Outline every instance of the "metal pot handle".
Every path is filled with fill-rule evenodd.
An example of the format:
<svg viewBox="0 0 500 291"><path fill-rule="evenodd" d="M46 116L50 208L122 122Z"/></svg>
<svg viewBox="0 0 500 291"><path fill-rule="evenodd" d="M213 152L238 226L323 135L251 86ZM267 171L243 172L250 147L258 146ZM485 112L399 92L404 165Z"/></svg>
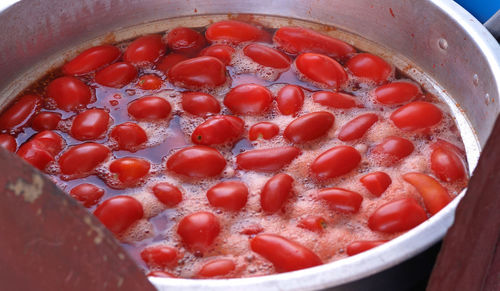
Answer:
<svg viewBox="0 0 500 291"><path fill-rule="evenodd" d="M491 18L484 23L484 25L496 39L500 41L500 10L498 10Z"/></svg>

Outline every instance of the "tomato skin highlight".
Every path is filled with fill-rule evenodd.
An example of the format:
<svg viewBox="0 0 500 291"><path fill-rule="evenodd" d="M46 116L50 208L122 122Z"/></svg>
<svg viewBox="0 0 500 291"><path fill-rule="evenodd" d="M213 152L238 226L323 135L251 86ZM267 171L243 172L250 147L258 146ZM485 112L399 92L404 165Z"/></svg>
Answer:
<svg viewBox="0 0 500 291"><path fill-rule="evenodd" d="M241 209L246 205L247 201L248 194L248 190L247 186L243 183L238 181L225 181L215 185L208 190L206 195L210 204L215 207L219 207L231 211L237 211Z"/></svg>
<svg viewBox="0 0 500 291"><path fill-rule="evenodd" d="M17 148L17 144L16 139L12 136L8 134L0 134L0 147L4 148L6 150L11 152L15 152Z"/></svg>
<svg viewBox="0 0 500 291"><path fill-rule="evenodd" d="M427 216L424 209L412 198L405 198L397 200L385 204L379 207L369 218L368 225L371 230L387 233L395 233L409 230L413 228L426 220Z"/></svg>
<svg viewBox="0 0 500 291"><path fill-rule="evenodd" d="M403 175L403 179L415 187L422 197L426 208L432 216L434 215L447 205L452 199L447 190L437 181L433 178L427 175L420 173L412 172L414 173L408 173Z"/></svg>
<svg viewBox="0 0 500 291"><path fill-rule="evenodd" d="M376 101L383 104L388 105L395 105L405 103L411 101L421 94L422 94L419 87L413 83L401 81L399 82L394 82L377 87L373 92Z"/></svg>
<svg viewBox="0 0 500 291"><path fill-rule="evenodd" d="M193 146L182 149L173 154L167 161L167 169L178 174L194 178L203 178L216 176L220 174L226 166L226 162L223 156L217 150L210 147L198 145L199 146Z"/></svg>
<svg viewBox="0 0 500 291"><path fill-rule="evenodd" d="M150 167L150 162L146 160L138 158L126 157L124 158L120 158L115 160L109 165L109 169L111 173L118 175L118 179L125 185L132 185L136 184L144 177L149 173Z"/></svg>
<svg viewBox="0 0 500 291"><path fill-rule="evenodd" d="M198 53L205 45L205 39L203 35L196 31L192 29L185 27L178 27L171 30L167 35L167 43L169 48L174 52L189 55L194 55Z"/></svg>
<svg viewBox="0 0 500 291"><path fill-rule="evenodd" d="M330 108L341 109L348 109L358 107L363 107L358 104L354 96L348 94L337 92L323 91L313 92L312 96L314 102Z"/></svg>
<svg viewBox="0 0 500 291"><path fill-rule="evenodd" d="M208 119L200 125L196 127L191 136L192 142L196 144L207 145L215 145L224 144L237 139L243 134L244 128L244 121L238 117L226 115L221 115L219 116L215 116Z"/></svg>
<svg viewBox="0 0 500 291"><path fill-rule="evenodd" d="M182 106L183 110L191 114L198 116L205 116L209 114L216 114L220 112L220 105L217 99L215 99L212 95L201 92L182 92Z"/></svg>
<svg viewBox="0 0 500 291"><path fill-rule="evenodd" d="M438 107L431 103L422 101L416 101L403 106L394 111L391 115L390 118L397 127L403 130L407 131L411 131L422 130L427 129L437 124L441 121L443 115L441 111Z"/></svg>
<svg viewBox="0 0 500 291"><path fill-rule="evenodd" d="M249 139L252 141L256 140L260 138L267 140L268 140L279 134L279 128L276 124L269 122L260 122L251 126L249 130Z"/></svg>
<svg viewBox="0 0 500 291"><path fill-rule="evenodd" d="M224 104L235 114L244 115L258 115L264 113L270 107L272 100L272 93L266 88L260 85L254 84L243 84L233 88L226 96L224 100Z"/></svg>
<svg viewBox="0 0 500 291"><path fill-rule="evenodd" d="M110 151L105 145L89 142L87 143L81 144L69 147L59 158L59 166L63 175L75 175L84 176L88 174L108 158Z"/></svg>
<svg viewBox="0 0 500 291"><path fill-rule="evenodd" d="M260 196L261 207L265 212L270 213L274 213L282 209L288 199L292 193L294 179L290 175L281 173L274 176L266 182L262 189Z"/></svg>
<svg viewBox="0 0 500 291"><path fill-rule="evenodd" d="M302 218L298 221L297 226L304 229L311 230L309 231L320 233L324 231L324 230L327 226L326 221L323 217L315 215L309 215Z"/></svg>
<svg viewBox="0 0 500 291"><path fill-rule="evenodd" d="M431 163L431 169L436 176L442 181L447 182L452 182L464 179L466 176L464 163L460 157L458 156L456 152L452 150L448 150L444 147L436 147L432 152L430 157Z"/></svg>
<svg viewBox="0 0 500 291"><path fill-rule="evenodd" d="M117 47L110 45L100 45L88 49L84 51L63 66L62 70L65 75L75 75L73 76L83 75L94 71L104 66L112 63L118 59L121 53Z"/></svg>
<svg viewBox="0 0 500 291"><path fill-rule="evenodd" d="M291 62L288 56L277 50L273 48L259 44L254 43L246 46L243 50L244 54L255 62L261 65L266 67L270 67L278 69L285 69L289 68Z"/></svg>
<svg viewBox="0 0 500 291"><path fill-rule="evenodd" d="M347 61L346 66L355 76L362 78L368 79L376 83L381 83L387 80L387 78L391 75L392 71L392 66L384 60L378 56L367 53L361 53L356 55Z"/></svg>
<svg viewBox="0 0 500 291"><path fill-rule="evenodd" d="M307 81L312 81L316 85L323 88L334 89L338 89L344 85L348 81L348 76L343 67L338 62L333 59L321 54L306 53L300 55L296 58L294 63L299 73L303 75Z"/></svg>
<svg viewBox="0 0 500 291"><path fill-rule="evenodd" d="M337 188L328 188L322 189L318 192L317 197L321 200L325 202L331 209L339 212L348 213L356 213L359 211L363 198L359 193L348 190L341 188Z"/></svg>
<svg viewBox="0 0 500 291"><path fill-rule="evenodd" d="M310 167L310 170L314 178L318 180L324 180L337 177L346 174L358 166L358 165L361 160L361 155L357 150L350 146L341 145L332 148L322 153L313 161Z"/></svg>
<svg viewBox="0 0 500 291"><path fill-rule="evenodd" d="M160 182L155 185L152 189L153 192L157 199L167 206L168 207L173 207L180 203L182 200L182 192L175 186L169 183L165 182Z"/></svg>
<svg viewBox="0 0 500 291"><path fill-rule="evenodd" d="M350 141L362 138L365 133L370 129L372 125L378 121L379 119L378 115L371 113L367 113L358 116L346 123L341 129L338 135L338 138L343 141Z"/></svg>
<svg viewBox="0 0 500 291"><path fill-rule="evenodd" d="M379 157L380 162L384 165L389 166L394 164L398 162L412 153L414 149L414 146L412 142L404 138L391 136L384 139L381 143L377 145L373 148L372 153L373 154Z"/></svg>
<svg viewBox="0 0 500 291"><path fill-rule="evenodd" d="M156 69L157 69L167 75L171 68L175 66L177 64L188 59L186 56L179 54L174 53L170 53L161 59L159 63L156 65Z"/></svg>
<svg viewBox="0 0 500 291"><path fill-rule="evenodd" d="M206 39L210 42L237 44L242 42L255 41L266 41L270 40L270 36L267 32L262 30L257 27L250 24L238 21L232 20L223 20L210 25L207 27L205 34Z"/></svg>
<svg viewBox="0 0 500 291"><path fill-rule="evenodd" d="M81 202L83 206L88 208L92 206L97 204L104 194L105 193L104 189L100 188L95 185L87 183L83 183L71 189L70 194L73 198Z"/></svg>
<svg viewBox="0 0 500 291"><path fill-rule="evenodd" d="M163 245L157 245L153 246L149 246L143 249L140 254L141 258L146 264L150 268L158 267L160 268L173 267L177 265L178 252L175 248Z"/></svg>
<svg viewBox="0 0 500 291"><path fill-rule="evenodd" d="M214 57L218 59L226 66L230 64L232 60L232 57L235 52L235 49L230 46L226 45L219 44L215 44L205 48L201 51L199 55L202 56L210 56Z"/></svg>
<svg viewBox="0 0 500 291"><path fill-rule="evenodd" d="M130 196L118 195L106 200L95 209L94 214L109 230L115 234L118 234L124 231L134 223L143 217L143 207L136 199Z"/></svg>
<svg viewBox="0 0 500 291"><path fill-rule="evenodd" d="M286 85L280 89L277 95L276 100L278 109L282 115L294 115L298 113L302 108L304 101L304 93L301 88L295 85Z"/></svg>
<svg viewBox="0 0 500 291"><path fill-rule="evenodd" d="M166 45L163 43L161 35L157 34L153 34L140 37L136 39L128 46L123 55L123 60L132 64L140 66L146 65L150 65L154 63L165 53L166 49Z"/></svg>
<svg viewBox="0 0 500 291"><path fill-rule="evenodd" d="M92 95L91 89L85 84L77 78L68 76L66 76L55 79L49 83L46 89L47 97L55 101L57 107L64 111L72 111L80 107L85 106L90 103Z"/></svg>
<svg viewBox="0 0 500 291"><path fill-rule="evenodd" d="M214 259L204 264L200 270L198 272L198 276L201 277L215 277L228 275L230 273L235 270L236 266L233 260L227 259Z"/></svg>
<svg viewBox="0 0 500 291"><path fill-rule="evenodd" d="M78 114L75 118L72 123L71 130L71 134L75 139L83 141L86 140L93 140L97 139L103 135L107 131L110 120L110 116L105 110L101 109L90 109Z"/></svg>
<svg viewBox="0 0 500 291"><path fill-rule="evenodd" d="M37 111L41 108L42 102L41 98L36 95L24 95L16 100L16 102L7 108L0 116L0 129L5 130L16 130L21 128L28 124L35 115Z"/></svg>
<svg viewBox="0 0 500 291"><path fill-rule="evenodd" d="M392 180L389 175L384 172L379 171L377 172L370 173L360 178L360 181L367 190L372 194L378 197L380 197L390 185L392 182Z"/></svg>
<svg viewBox="0 0 500 291"><path fill-rule="evenodd" d="M34 130L38 131L49 130L55 130L57 127L62 118L61 114L60 113L52 112L40 112L32 119L31 126Z"/></svg>
<svg viewBox="0 0 500 291"><path fill-rule="evenodd" d="M226 73L225 66L219 59L209 56L202 56L179 62L168 71L168 78L173 84L180 87L189 89L206 88L214 88L223 84L226 82Z"/></svg>
<svg viewBox="0 0 500 291"><path fill-rule="evenodd" d="M352 256L366 251L381 245L387 242L387 240L378 240L376 241L355 241L349 244L346 248L346 252L348 256Z"/></svg>
<svg viewBox="0 0 500 291"><path fill-rule="evenodd" d="M119 150L125 150L134 152L142 145L147 141L147 136L145 131L140 126L135 123L131 122L126 122L116 126L111 130L110 134L110 138L116 141Z"/></svg>
<svg viewBox="0 0 500 291"><path fill-rule="evenodd" d="M327 134L332 127L335 119L334 115L328 112L324 111L320 111L306 114L299 117L291 122L285 129L283 134L285 138L291 142L296 144L300 144L308 142L319 138Z"/></svg>
<svg viewBox="0 0 500 291"><path fill-rule="evenodd" d="M261 172L273 172L277 171L281 169L293 161L301 152L301 150L295 147L291 146L285 146L281 147L265 149L250 150L236 156L236 163L239 169Z"/></svg>
<svg viewBox="0 0 500 291"><path fill-rule="evenodd" d="M130 83L137 77L137 70L134 66L129 63L125 62L119 62L108 66L97 72L95 76L95 81L99 84L108 87L121 88Z"/></svg>
<svg viewBox="0 0 500 291"><path fill-rule="evenodd" d="M186 246L195 251L199 251L203 252L209 249L219 234L220 232L220 225L216 216L210 212L203 211L190 214L181 219L178 225L177 232Z"/></svg>
<svg viewBox="0 0 500 291"><path fill-rule="evenodd" d="M250 246L252 250L271 262L274 266L277 272L286 272L298 270L316 266L322 264L321 259L312 251L298 243L278 235L270 234L260 234L250 240Z"/></svg>
<svg viewBox="0 0 500 291"><path fill-rule="evenodd" d="M147 97L142 97L131 102L128 106L128 113L133 117L138 120L151 120L166 119L170 114L171 110L171 106L169 102L163 98L154 96L145 96Z"/></svg>

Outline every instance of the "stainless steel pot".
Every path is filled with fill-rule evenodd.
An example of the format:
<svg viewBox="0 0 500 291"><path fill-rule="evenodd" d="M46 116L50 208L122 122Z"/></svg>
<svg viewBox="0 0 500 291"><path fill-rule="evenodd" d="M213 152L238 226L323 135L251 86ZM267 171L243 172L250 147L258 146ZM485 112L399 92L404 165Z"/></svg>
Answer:
<svg viewBox="0 0 500 291"><path fill-rule="evenodd" d="M65 57L73 56L78 49L106 40L128 38L140 33L160 31L173 25L188 22L195 25L203 25L210 19L219 19L241 13L258 15L257 19L272 25L282 25L289 22L319 28L323 26L302 21L310 21L324 25L330 25L343 29L327 32L333 35L343 37L361 49L372 51L390 60L409 75L422 81L427 89L439 95L451 106L466 146L470 170L474 168L483 145L500 110L500 48L497 42L479 22L451 0L422 0L418 1L380 0L319 0L315 1L287 0L259 1L231 0L106 0L67 1L62 0L24 0L0 12L0 97L0 106L5 105L23 88L53 66L61 64ZM196 280L151 278L152 283L160 290L200 289L234 290L267 289L306 290L336 286L372 275L413 257L441 239L453 220L453 214L459 199L456 199L443 210L418 227L380 247L368 252L336 262L305 270L257 278L218 280ZM209 17L189 18L194 15L204 15Z"/></svg>

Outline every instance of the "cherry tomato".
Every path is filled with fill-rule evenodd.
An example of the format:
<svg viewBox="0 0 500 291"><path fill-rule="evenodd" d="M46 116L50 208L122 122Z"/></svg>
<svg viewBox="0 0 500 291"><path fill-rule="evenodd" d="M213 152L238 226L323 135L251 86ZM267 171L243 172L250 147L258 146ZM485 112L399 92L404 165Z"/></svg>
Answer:
<svg viewBox="0 0 500 291"><path fill-rule="evenodd" d="M219 44L215 44L205 48L201 51L199 55L202 56L211 56L216 58L220 60L226 66L230 64L232 60L232 57L235 51L235 49L230 46L226 45Z"/></svg>
<svg viewBox="0 0 500 291"><path fill-rule="evenodd" d="M326 202L326 203L331 209L339 212L348 213L357 213L361 205L363 198L359 193L348 190L341 188L328 188L318 191L318 198Z"/></svg>
<svg viewBox="0 0 500 291"><path fill-rule="evenodd" d="M117 234L122 232L125 230L138 220L143 217L143 207L134 197L119 195L106 200L95 209L94 214L111 232Z"/></svg>
<svg viewBox="0 0 500 291"><path fill-rule="evenodd" d="M338 109L348 109L356 107L363 107L358 104L354 96L348 94L337 92L324 91L320 91L312 94L313 100L314 102L322 105L328 107Z"/></svg>
<svg viewBox="0 0 500 291"><path fill-rule="evenodd" d="M137 70L134 66L129 63L125 62L118 62L104 68L96 73L95 77L95 81L99 84L104 86L116 88L121 88L130 83L137 77Z"/></svg>
<svg viewBox="0 0 500 291"><path fill-rule="evenodd" d="M205 146L191 146L178 151L171 156L167 161L167 169L178 174L194 178L203 178L216 176L220 174L226 166L226 162L223 156L215 149Z"/></svg>
<svg viewBox="0 0 500 291"><path fill-rule="evenodd" d="M89 73L94 71L117 60L121 53L117 47L110 45L100 45L88 49L84 51L77 56L73 59L65 64L62 68L63 73L67 75L81 75Z"/></svg>
<svg viewBox="0 0 500 291"><path fill-rule="evenodd" d="M226 96L224 100L224 104L235 114L248 115L258 115L263 113L270 107L272 100L272 93L266 88L260 85L254 84L243 84L233 88Z"/></svg>
<svg viewBox="0 0 500 291"><path fill-rule="evenodd" d="M420 173L408 173L403 175L403 179L415 187L422 197L426 208L432 216L435 214L447 205L452 199L447 190L437 181L433 178L427 175Z"/></svg>
<svg viewBox="0 0 500 291"><path fill-rule="evenodd" d="M405 231L413 228L426 220L427 216L424 209L412 198L405 198L397 200L385 204L380 207L369 217L368 224L369 228L374 231L378 231L386 233L395 233Z"/></svg>
<svg viewBox="0 0 500 291"><path fill-rule="evenodd" d="M51 131L44 131L35 135L28 141L22 145L17 152L18 157L19 156L32 165L40 170L44 170L48 163L54 161L54 156L58 154L62 149L64 145L64 140L57 134Z"/></svg>
<svg viewBox="0 0 500 291"><path fill-rule="evenodd" d="M380 86L374 90L374 95L376 100L380 103L388 105L392 105L405 103L410 101L414 99L421 94L420 88L414 83L401 81L402 82L395 82Z"/></svg>
<svg viewBox="0 0 500 291"><path fill-rule="evenodd" d="M283 134L285 138L293 143L300 144L308 142L314 140L323 136L327 134L332 127L335 119L334 115L328 112L324 111L320 111L306 114L292 121L285 129Z"/></svg>
<svg viewBox="0 0 500 291"><path fill-rule="evenodd" d="M278 109L282 115L294 115L298 113L301 109L303 105L304 99L304 94L301 88L295 85L286 85L280 89L277 95L276 100Z"/></svg>
<svg viewBox="0 0 500 291"><path fill-rule="evenodd" d="M360 177L360 181L367 190L374 195L378 197L382 195L392 182L392 180L389 175L384 172L378 171L379 172L374 172L366 175L361 178Z"/></svg>
<svg viewBox="0 0 500 291"><path fill-rule="evenodd" d="M321 259L313 252L299 243L293 241L278 235L270 234L260 234L250 241L251 250L255 252L271 262L274 266L277 272L286 272L298 270L316 266L322 264Z"/></svg>
<svg viewBox="0 0 500 291"><path fill-rule="evenodd" d="M376 83L380 83L386 81L392 72L392 66L383 59L377 56L367 53L360 53L348 60L346 65L349 70L356 76L361 78L365 78L372 81Z"/></svg>
<svg viewBox="0 0 500 291"><path fill-rule="evenodd" d="M349 244L346 248L346 252L348 256L352 256L363 252L376 247L383 244L387 242L387 240L380 240L376 241L355 241Z"/></svg>
<svg viewBox="0 0 500 291"><path fill-rule="evenodd" d="M198 276L201 277L216 277L223 276L227 275L235 270L236 266L232 259L216 259L208 262L204 264L200 270L198 272Z"/></svg>
<svg viewBox="0 0 500 291"><path fill-rule="evenodd" d="M154 96L145 96L147 97L142 97L131 102L128 106L128 113L136 119L141 120L154 120L163 119L167 118L170 114L171 110L171 106L169 102L163 98Z"/></svg>
<svg viewBox="0 0 500 291"><path fill-rule="evenodd" d="M17 148L17 144L16 139L12 136L8 134L0 134L0 147L1 147L11 152L15 152Z"/></svg>
<svg viewBox="0 0 500 291"><path fill-rule="evenodd" d="M202 211L190 214L184 217L180 222L177 229L177 232L186 246L195 251L205 251L209 248L220 233L220 225L216 216L209 212Z"/></svg>
<svg viewBox="0 0 500 291"><path fill-rule="evenodd" d="M357 51L352 46L342 41L319 33L309 29L298 27L282 27L276 31L273 40L284 52L295 55L302 53L318 53L327 55L336 58L342 58Z"/></svg>
<svg viewBox="0 0 500 291"><path fill-rule="evenodd" d="M149 268L153 268L157 267L159 268L174 267L177 263L178 254L175 248L163 245L156 245L154 246L149 246L143 249L140 254L142 260L147 264Z"/></svg>
<svg viewBox="0 0 500 291"><path fill-rule="evenodd" d="M41 112L34 116L34 117L31 123L31 126L34 130L39 131L48 130L52 130L56 129L58 125L62 118L61 114L60 113L52 112Z"/></svg>
<svg viewBox="0 0 500 291"><path fill-rule="evenodd" d="M347 82L348 78L347 74L342 66L338 62L333 59L321 54L306 53L298 56L295 60L295 65L300 74L302 74L307 80L312 82L319 87L331 89L338 89L341 87Z"/></svg>
<svg viewBox="0 0 500 291"><path fill-rule="evenodd" d="M337 177L346 174L358 166L358 165L361 160L361 155L357 150L350 146L340 145L342 146L336 146L320 154L313 162L310 167L310 169L314 177L319 180L324 180Z"/></svg>
<svg viewBox="0 0 500 291"><path fill-rule="evenodd" d="M271 139L279 133L279 128L276 124L269 122L260 122L251 126L249 130L249 139L253 141L258 139L261 138L267 140Z"/></svg>
<svg viewBox="0 0 500 291"><path fill-rule="evenodd" d="M144 129L135 123L131 122L126 122L116 126L111 130L110 137L118 143L118 149L123 150L134 152L142 145L147 142L148 138Z"/></svg>
<svg viewBox="0 0 500 291"><path fill-rule="evenodd" d="M223 21L217 22L207 27L205 34L206 39L211 42L217 42L237 44L242 42L257 41L267 41L271 39L270 35L266 31L262 30L255 26L243 22L232 20L227 20Z"/></svg>
<svg viewBox="0 0 500 291"><path fill-rule="evenodd" d="M191 114L198 116L205 116L209 114L215 114L220 112L220 105L218 101L212 95L200 92L182 92L182 104L183 110Z"/></svg>
<svg viewBox="0 0 500 291"><path fill-rule="evenodd" d="M124 158L116 159L110 164L109 169L111 173L115 174L120 181L126 185L132 185L136 184L149 173L150 167L150 162L146 160L138 158L126 157Z"/></svg>
<svg viewBox="0 0 500 291"><path fill-rule="evenodd" d="M76 109L84 106L90 103L92 95L91 89L88 86L78 79L74 77L65 76L55 79L49 83L46 89L47 97L55 101L57 107L62 110L67 111L72 111Z"/></svg>
<svg viewBox="0 0 500 291"><path fill-rule="evenodd" d="M465 178L465 170L464 163L460 157L452 150L448 150L444 147L436 147L432 152L430 157L431 163L431 169L436 176L442 181L447 182L453 182Z"/></svg>
<svg viewBox="0 0 500 291"><path fill-rule="evenodd" d="M208 119L204 122L195 128L192 134L191 138L192 142L196 144L209 145L213 145L224 144L234 140L238 138L243 134L244 128L244 121L238 117L226 115L222 115L220 116L215 116Z"/></svg>
<svg viewBox="0 0 500 291"><path fill-rule="evenodd" d="M427 129L437 124L441 121L443 115L441 111L438 107L431 103L420 101L416 101L403 106L399 108L391 114L390 118L398 128L407 131L413 131L418 130Z"/></svg>
<svg viewBox="0 0 500 291"><path fill-rule="evenodd" d="M138 87L141 89L146 90L157 90L161 88L163 81L161 78L153 74L147 74L149 75L144 75L140 77L136 85Z"/></svg>
<svg viewBox="0 0 500 291"><path fill-rule="evenodd" d="M168 71L168 79L175 85L181 87L190 89L203 88L214 88L223 84L226 82L226 75L225 66L219 59L209 56L202 56L179 62Z"/></svg>
<svg viewBox="0 0 500 291"><path fill-rule="evenodd" d="M293 161L301 152L301 150L295 147L291 146L285 146L279 147L266 149L250 150L236 156L236 163L238 168L246 170L262 172L273 172L277 171L281 169Z"/></svg>
<svg viewBox="0 0 500 291"><path fill-rule="evenodd" d="M206 194L210 204L215 207L219 207L227 210L234 211L238 211L246 205L248 194L248 189L244 183L237 181L226 181L217 184L209 189Z"/></svg>
<svg viewBox="0 0 500 291"><path fill-rule="evenodd" d="M166 75L168 74L169 70L177 64L188 59L186 56L180 54L170 53L161 59L161 61L157 64L156 68L162 72Z"/></svg>
<svg viewBox="0 0 500 291"><path fill-rule="evenodd" d="M379 144L373 148L372 153L377 156L381 163L387 166L393 165L412 153L414 149L414 146L412 142L406 139L399 137L392 136L386 138Z"/></svg>
<svg viewBox="0 0 500 291"><path fill-rule="evenodd" d="M246 46L243 50L244 54L255 62L261 65L266 67L270 67L280 69L288 69L291 63L290 58L281 52L273 48L260 44L253 43Z"/></svg>
<svg viewBox="0 0 500 291"><path fill-rule="evenodd" d="M85 176L92 172L96 167L107 159L111 151L106 146L95 143L89 142L82 144L72 146L61 155L59 159L59 166L63 175L72 175Z"/></svg>
<svg viewBox="0 0 500 291"><path fill-rule="evenodd" d="M93 140L97 139L103 135L107 131L110 120L110 116L105 110L101 109L90 109L78 114L73 121L71 128L71 134L75 139L80 140Z"/></svg>
<svg viewBox="0 0 500 291"><path fill-rule="evenodd" d="M264 211L270 213L274 213L283 208L286 202L291 195L293 186L294 179L290 176L286 174L281 173L274 176L268 180L262 189L260 196L261 206Z"/></svg>
<svg viewBox="0 0 500 291"><path fill-rule="evenodd" d="M321 216L313 215L309 215L300 219L297 224L298 227L309 230L313 232L319 232L317 233L323 232L324 228L325 230L327 226L326 220Z"/></svg>
<svg viewBox="0 0 500 291"><path fill-rule="evenodd" d="M338 138L343 141L350 141L358 139L362 137L379 118L378 115L371 113L367 113L358 116L345 124L340 130L339 135L338 133Z"/></svg>
<svg viewBox="0 0 500 291"><path fill-rule="evenodd" d="M123 55L123 60L131 63L135 65L147 65L155 63L165 52L166 46L161 39L161 35L154 34L140 37L134 40L127 48Z"/></svg>
<svg viewBox="0 0 500 291"><path fill-rule="evenodd" d="M198 32L192 29L184 27L178 27L168 32L166 40L168 46L173 52L189 55L194 55L198 53L205 45L205 40L203 36Z"/></svg>
<svg viewBox="0 0 500 291"><path fill-rule="evenodd" d="M70 194L73 198L81 202L87 208L97 204L104 194L104 189L100 188L95 185L87 183L83 183L71 189Z"/></svg>
<svg viewBox="0 0 500 291"><path fill-rule="evenodd" d="M169 183L165 182L161 182L157 184L152 188L153 192L157 199L167 206L172 207L178 204L182 201L182 192L175 186Z"/></svg>
<svg viewBox="0 0 500 291"><path fill-rule="evenodd" d="M0 129L7 130L16 130L21 128L25 126L33 117L40 108L42 104L42 101L40 97L35 95L25 95L17 99L15 103L9 107L0 115Z"/></svg>
<svg viewBox="0 0 500 291"><path fill-rule="evenodd" d="M152 271L147 274L148 277L152 277L169 278L176 278L178 277L168 272L162 271Z"/></svg>
<svg viewBox="0 0 500 291"><path fill-rule="evenodd" d="M63 148L65 144L65 142L60 135L50 130L46 130L39 133L33 136L30 140L36 142L38 146L49 152L52 156L56 156Z"/></svg>

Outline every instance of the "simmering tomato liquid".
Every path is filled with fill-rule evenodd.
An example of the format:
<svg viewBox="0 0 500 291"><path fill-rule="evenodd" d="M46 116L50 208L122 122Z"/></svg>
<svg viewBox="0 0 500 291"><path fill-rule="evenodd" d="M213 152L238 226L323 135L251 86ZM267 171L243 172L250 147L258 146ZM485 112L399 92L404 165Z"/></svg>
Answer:
<svg viewBox="0 0 500 291"><path fill-rule="evenodd" d="M89 48L24 91L0 116L0 145L14 152L45 173L61 188L91 211L108 227L149 276L189 278L226 278L260 276L312 267L354 255L384 243L415 227L440 210L466 186L468 178L463 144L449 108L441 101L380 57L359 51L344 42L305 28L283 27L277 30L237 21L220 21L203 28L178 28L159 34L142 36L126 42Z"/></svg>

